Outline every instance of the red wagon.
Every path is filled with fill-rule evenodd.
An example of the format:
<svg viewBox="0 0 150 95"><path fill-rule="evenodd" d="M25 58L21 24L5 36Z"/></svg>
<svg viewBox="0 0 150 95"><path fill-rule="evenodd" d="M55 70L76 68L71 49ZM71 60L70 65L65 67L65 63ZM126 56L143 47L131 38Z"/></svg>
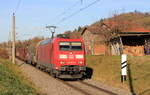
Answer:
<svg viewBox="0 0 150 95"><path fill-rule="evenodd" d="M27 61L27 48L25 47L16 47L16 57L20 59L20 60Z"/></svg>

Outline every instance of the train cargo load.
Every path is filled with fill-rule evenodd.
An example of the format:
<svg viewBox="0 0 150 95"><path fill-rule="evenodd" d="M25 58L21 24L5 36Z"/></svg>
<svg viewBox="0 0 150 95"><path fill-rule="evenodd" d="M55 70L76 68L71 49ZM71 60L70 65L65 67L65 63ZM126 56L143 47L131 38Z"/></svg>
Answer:
<svg viewBox="0 0 150 95"><path fill-rule="evenodd" d="M36 57L37 65L35 65L39 68L47 71L50 72L51 75L60 78L82 78L85 74L86 68L85 57L85 53L84 44L82 39L70 39L60 38L56 37L58 38L49 39L42 41L37 45L36 50Z"/></svg>

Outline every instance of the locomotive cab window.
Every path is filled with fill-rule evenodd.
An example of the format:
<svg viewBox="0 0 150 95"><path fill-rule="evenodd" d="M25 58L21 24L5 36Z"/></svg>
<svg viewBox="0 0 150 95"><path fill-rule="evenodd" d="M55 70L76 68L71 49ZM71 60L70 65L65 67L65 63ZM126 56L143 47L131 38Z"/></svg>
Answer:
<svg viewBox="0 0 150 95"><path fill-rule="evenodd" d="M82 47L81 42L71 42L71 49L74 50L82 50Z"/></svg>
<svg viewBox="0 0 150 95"><path fill-rule="evenodd" d="M63 51L70 50L70 43L68 42L60 42L59 45L60 50L65 50Z"/></svg>
<svg viewBox="0 0 150 95"><path fill-rule="evenodd" d="M60 50L64 51L73 50L80 50L78 51L82 50L82 46L81 42L60 42L59 45Z"/></svg>

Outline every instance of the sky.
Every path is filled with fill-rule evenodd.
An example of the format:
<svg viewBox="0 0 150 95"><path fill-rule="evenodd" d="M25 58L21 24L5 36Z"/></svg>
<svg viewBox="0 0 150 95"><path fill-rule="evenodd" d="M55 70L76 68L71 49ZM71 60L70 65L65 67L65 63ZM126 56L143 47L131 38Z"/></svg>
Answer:
<svg viewBox="0 0 150 95"><path fill-rule="evenodd" d="M103 18L107 18L113 16L114 13L123 13L132 12L136 10L142 12L150 12L150 8L149 3L150 5L150 0L100 0L96 3L89 7L79 12L75 13L76 11L81 10L81 9L98 0L21 0L20 4L18 8L16 8L19 1L20 0L0 0L0 42L2 42L7 41L11 39L10 34L12 30L12 13L16 11L15 16L16 14L16 39L19 40L23 40L30 39L37 36L44 37L49 37L51 36L51 32L47 29L46 28L47 25L55 25L57 26L55 35L56 34L62 33L69 30L73 30L79 26L82 26L89 25ZM65 17L66 19L67 20L63 21L62 21ZM74 15L70 17L73 13Z"/></svg>

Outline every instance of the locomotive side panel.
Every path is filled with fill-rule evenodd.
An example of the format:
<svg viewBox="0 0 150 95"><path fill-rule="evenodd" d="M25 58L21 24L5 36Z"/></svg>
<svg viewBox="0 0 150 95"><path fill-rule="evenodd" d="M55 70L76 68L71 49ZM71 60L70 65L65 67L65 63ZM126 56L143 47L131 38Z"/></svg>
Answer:
<svg viewBox="0 0 150 95"><path fill-rule="evenodd" d="M52 47L52 43L50 39L43 41L40 43L39 44L36 48L36 52L37 66L39 68L45 69L46 71L50 72L51 66L51 58L52 54L51 56Z"/></svg>

